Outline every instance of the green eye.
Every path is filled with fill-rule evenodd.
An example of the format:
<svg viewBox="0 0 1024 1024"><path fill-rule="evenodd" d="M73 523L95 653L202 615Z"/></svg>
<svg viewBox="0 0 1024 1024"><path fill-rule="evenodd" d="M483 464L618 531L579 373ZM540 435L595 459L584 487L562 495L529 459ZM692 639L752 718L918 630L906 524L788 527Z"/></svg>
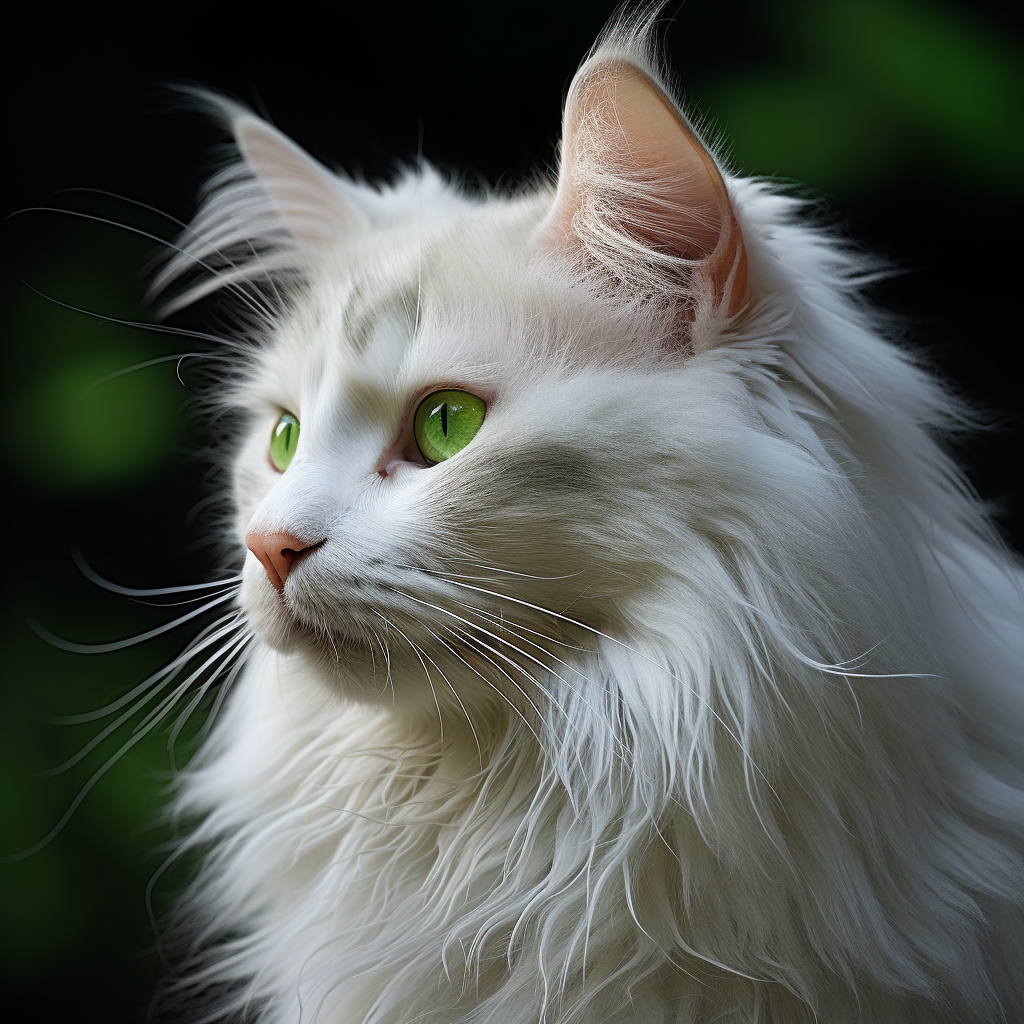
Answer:
<svg viewBox="0 0 1024 1024"><path fill-rule="evenodd" d="M270 442L270 456L275 467L282 472L287 469L294 456L299 438L300 428L298 419L289 413L284 413L273 430Z"/></svg>
<svg viewBox="0 0 1024 1024"><path fill-rule="evenodd" d="M459 452L469 444L482 425L486 410L486 404L475 395L459 390L441 390L428 395L417 408L414 420L414 434L417 445L425 458L434 463L442 462Z"/></svg>

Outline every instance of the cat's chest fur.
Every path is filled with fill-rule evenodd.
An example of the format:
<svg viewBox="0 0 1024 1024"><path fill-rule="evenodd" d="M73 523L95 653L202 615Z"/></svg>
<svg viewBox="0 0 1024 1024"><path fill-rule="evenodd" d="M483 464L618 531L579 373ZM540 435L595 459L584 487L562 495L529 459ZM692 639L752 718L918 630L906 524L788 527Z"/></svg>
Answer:
<svg viewBox="0 0 1024 1024"><path fill-rule="evenodd" d="M233 835L220 894L220 908L261 923L263 968L287 987L288 979L305 975L311 982L306 999L322 1000L321 1018L342 1023L363 1021L388 987L399 991L391 996L391 1013L401 1012L409 997L399 994L414 976L421 987L449 969L466 970L466 947L481 940L474 927L483 920L480 908L491 903L490 971L484 970L476 996L499 989L507 968L502 958L530 887L540 890L551 869L554 833L516 867L517 885L507 884L508 858L524 815L544 786L538 751L518 750L501 775L486 780L488 748L479 751L464 724L453 723L445 740L426 723L396 722L386 708L325 702L322 687L311 688L297 701L293 690L282 701L282 659L272 653L249 669L229 714L223 748L194 777L183 803L188 810L207 815L201 833ZM291 1019L287 1005L271 1011L271 1019ZM483 735L483 744L502 745L502 736ZM351 979L341 987L333 983L340 969ZM504 901L493 898L505 885Z"/></svg>

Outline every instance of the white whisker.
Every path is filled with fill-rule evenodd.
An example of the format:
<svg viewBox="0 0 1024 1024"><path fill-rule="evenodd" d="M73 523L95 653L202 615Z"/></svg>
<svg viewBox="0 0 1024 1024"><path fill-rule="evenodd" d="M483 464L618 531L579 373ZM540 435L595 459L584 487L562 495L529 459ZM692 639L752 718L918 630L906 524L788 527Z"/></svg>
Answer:
<svg viewBox="0 0 1024 1024"><path fill-rule="evenodd" d="M68 210L55 207L36 206L20 209L17 213L47 212L60 214L114 227L158 243L171 249L213 275L217 275L217 270L188 251L150 232L107 218L78 211ZM273 319L272 313L269 309L260 307L254 300L251 294L247 292L236 282L227 278L223 275L219 275L226 285L232 288L238 298L251 308L254 313Z"/></svg>
<svg viewBox="0 0 1024 1024"><path fill-rule="evenodd" d="M139 644L177 628L214 607L234 598L235 594L226 594L211 601L171 622L126 639L109 643L91 644L81 644L67 641L53 634L34 619L28 620L30 626L37 635L52 646L72 653L99 654L120 650Z"/></svg>
<svg viewBox="0 0 1024 1024"><path fill-rule="evenodd" d="M173 595L193 591L215 589L240 583L242 579L241 575L207 583L162 588L144 589L127 588L113 583L98 575L88 564L78 549L72 549L72 556L80 571L92 582L108 591L126 596L137 597L150 597L164 595Z"/></svg>
<svg viewBox="0 0 1024 1024"><path fill-rule="evenodd" d="M60 765L40 773L40 777L53 777L61 774L81 761L108 737L141 711L148 702L156 697L171 678L204 647L217 643L236 629L237 623L211 636L201 645L192 645L168 666L152 676L143 684L136 687L116 703L121 707L142 691L141 699L131 704L126 711L94 736L75 754ZM221 658L222 652L219 648L200 668L174 690L174 695L182 692L212 664ZM59 724L71 724L91 721L110 713L110 706L101 713L95 712L85 715L64 717ZM151 712L141 721L140 726L147 724L150 717L158 712ZM165 707L162 702L157 709Z"/></svg>
<svg viewBox="0 0 1024 1024"><path fill-rule="evenodd" d="M177 739L192 713L213 686L220 684L222 693L226 683L221 677L224 667L242 654L244 650L252 641L251 635L245 635L233 645L220 653L217 667L201 685L192 699L176 720L168 738L168 750L173 752ZM214 660L212 659L196 672L194 678L198 679Z"/></svg>
<svg viewBox="0 0 1024 1024"><path fill-rule="evenodd" d="M442 627L460 642L467 646L485 660L518 691L533 709L539 720L543 716L529 695L517 681L488 654L486 649L480 650L481 645L472 636L465 634L449 624ZM516 715L526 726L540 747L542 747L542 741L533 724L527 719L522 710L504 692L468 661L461 659L474 673L505 701ZM514 665L523 673L521 666ZM452 651L459 657L457 651Z"/></svg>
<svg viewBox="0 0 1024 1024"><path fill-rule="evenodd" d="M447 615L463 623L471 629L476 629L488 633L481 627L467 619L443 607L412 596L391 587L393 592L406 599ZM519 671L526 675L532 682L538 681L527 672L517 663L506 655L495 651L474 637L474 642L479 646L483 646L503 660L513 665ZM532 699L518 684L514 684L531 706L539 717L542 713ZM532 660L546 672L550 671L548 666L533 657ZM448 625L449 631L456 635L461 635ZM500 643L506 642L498 637L492 637Z"/></svg>
<svg viewBox="0 0 1024 1024"><path fill-rule="evenodd" d="M189 643L187 647L168 664L144 680L118 699L94 711L74 715L58 716L49 720L55 725L77 725L100 719L114 713L137 696L145 691L158 680L165 676L174 674L198 653L218 640L222 633L213 634L226 622L233 621L238 617L235 611L221 617L206 627Z"/></svg>
<svg viewBox="0 0 1024 1024"><path fill-rule="evenodd" d="M242 648L237 659L219 682L216 694L204 721L197 734L197 742L202 742L209 733L217 721L224 702L231 691L235 680L245 666L247 659L252 648L248 650ZM256 639L250 635L249 639L252 643Z"/></svg>
<svg viewBox="0 0 1024 1024"><path fill-rule="evenodd" d="M164 715L152 712L147 716L145 726L136 728L131 737L90 776L59 820L42 839L28 848L7 858L10 861L18 861L33 855L48 845L63 829L93 788L118 761L133 747L148 735L162 719ZM158 705L158 710L164 711L173 706L194 679L198 677L194 672L186 682L180 685Z"/></svg>

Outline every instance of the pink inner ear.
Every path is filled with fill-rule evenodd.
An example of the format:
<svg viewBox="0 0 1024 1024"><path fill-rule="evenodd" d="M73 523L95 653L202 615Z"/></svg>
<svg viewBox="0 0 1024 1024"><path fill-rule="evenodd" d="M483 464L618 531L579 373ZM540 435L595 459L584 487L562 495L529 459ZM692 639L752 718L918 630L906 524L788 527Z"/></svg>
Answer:
<svg viewBox="0 0 1024 1024"><path fill-rule="evenodd" d="M556 247L584 247L601 256L601 239L616 235L622 248L629 250L631 238L635 255L650 262L653 270L663 257L698 265L712 279L718 300L727 300L730 315L740 309L746 293L746 255L721 172L664 91L642 69L618 59L582 70L574 81L565 113L562 155L555 204L541 230L541 244Z"/></svg>

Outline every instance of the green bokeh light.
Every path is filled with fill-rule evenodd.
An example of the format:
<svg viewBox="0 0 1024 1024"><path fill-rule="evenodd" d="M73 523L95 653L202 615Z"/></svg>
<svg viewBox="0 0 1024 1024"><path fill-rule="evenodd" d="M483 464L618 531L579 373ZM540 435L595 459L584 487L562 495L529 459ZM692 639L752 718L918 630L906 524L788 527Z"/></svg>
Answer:
<svg viewBox="0 0 1024 1024"><path fill-rule="evenodd" d="M153 470L170 455L180 434L183 417L180 406L186 394L175 378L173 360L122 372L154 358L153 346L137 331L69 310L30 294L25 302L28 307L19 327L23 381L12 397L6 454L27 477L61 490L123 483ZM108 309L101 297L86 308Z"/></svg>
<svg viewBox="0 0 1024 1024"><path fill-rule="evenodd" d="M786 60L752 74L725 75L706 90L704 106L728 140L741 170L798 179L831 192L847 192L873 186L880 176L903 164L921 163L924 172L948 181L951 170L967 182L1005 186L1019 182L1024 156L1020 126L1020 100L1024 81L1018 52L965 15L942 5L911 0L836 0L827 4L806 2L789 5L785 18L772 17L766 28L786 54Z"/></svg>

